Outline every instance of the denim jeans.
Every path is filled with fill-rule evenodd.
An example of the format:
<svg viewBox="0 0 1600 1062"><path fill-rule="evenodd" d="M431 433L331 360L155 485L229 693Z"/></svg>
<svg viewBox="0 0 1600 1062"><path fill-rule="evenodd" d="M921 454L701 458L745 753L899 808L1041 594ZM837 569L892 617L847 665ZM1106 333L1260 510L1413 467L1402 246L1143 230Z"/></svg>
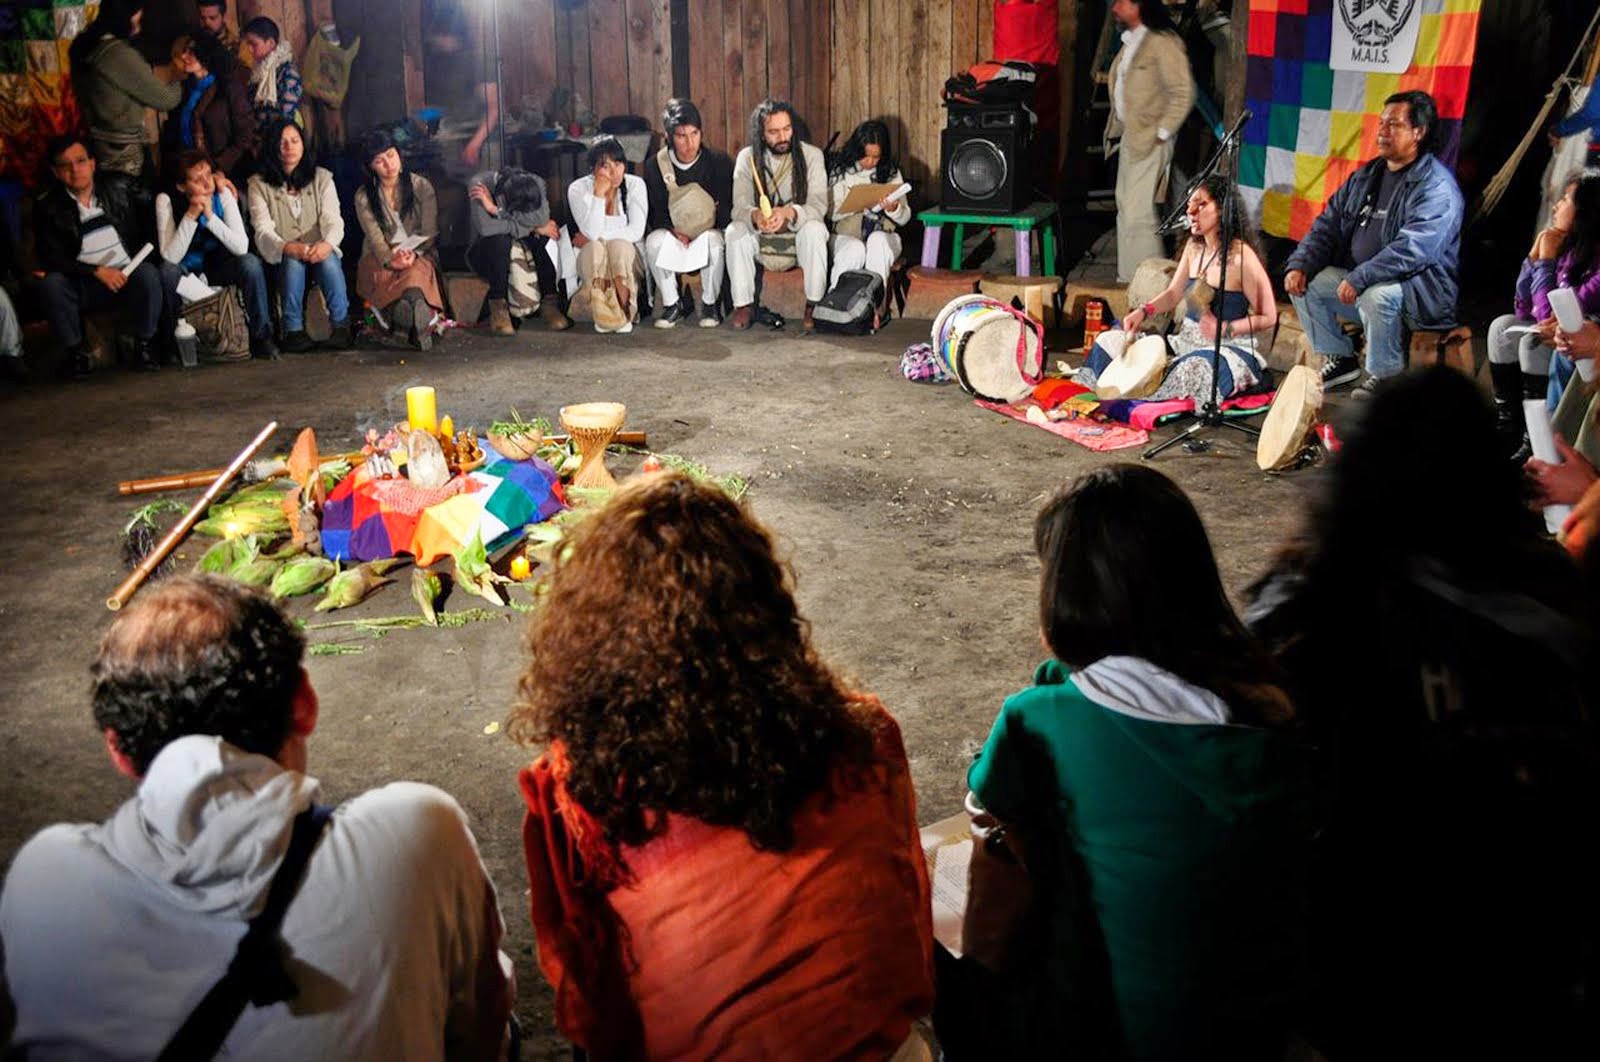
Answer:
<svg viewBox="0 0 1600 1062"><path fill-rule="evenodd" d="M304 301L308 275L322 288L331 322L336 327L347 323L349 306L341 257L336 254L331 254L320 263L311 264L285 256L279 267L279 282L282 301L282 320L284 333L302 331L304 327Z"/></svg>
<svg viewBox="0 0 1600 1062"><path fill-rule="evenodd" d="M1403 293L1400 283L1374 285L1360 293L1354 305L1348 306L1339 301L1336 290L1349 271L1336 267L1326 267L1309 280L1304 296L1291 296L1291 300L1315 352L1333 358L1353 357L1354 349L1349 336L1344 334L1339 324L1339 319L1360 322L1365 336L1368 374L1380 379L1396 375L1405 369L1405 356L1402 346L1403 331Z"/></svg>
<svg viewBox="0 0 1600 1062"><path fill-rule="evenodd" d="M232 285L241 288L245 298L249 330L252 336L270 335L272 327L270 305L264 267L260 259L254 254L235 255L224 248L219 248L206 257L203 268L209 283L219 286ZM332 296L324 294L332 306ZM288 309L286 297L285 317ZM303 280L300 288L303 294Z"/></svg>

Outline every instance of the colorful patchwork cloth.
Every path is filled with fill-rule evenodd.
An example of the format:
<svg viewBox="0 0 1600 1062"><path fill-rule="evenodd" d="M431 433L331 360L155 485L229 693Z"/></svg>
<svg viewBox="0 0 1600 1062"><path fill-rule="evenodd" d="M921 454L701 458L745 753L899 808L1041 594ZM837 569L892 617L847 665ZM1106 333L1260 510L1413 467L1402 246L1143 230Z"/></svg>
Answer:
<svg viewBox="0 0 1600 1062"><path fill-rule="evenodd" d="M1034 398L1026 398L1015 404L996 403L976 398L975 404L1013 419L1030 424L1095 451L1110 451L1143 445L1149 441L1148 432L1119 424L1099 422L1084 416L1061 420L1051 420L1044 416L1044 408Z"/></svg>
<svg viewBox="0 0 1600 1062"><path fill-rule="evenodd" d="M1298 240L1304 236L1330 196L1360 164L1376 155L1376 127L1385 97L1415 88L1429 92L1439 105L1440 160L1454 166L1475 51L1481 0L1401 0L1376 4L1359 0L1250 0L1245 104L1253 116L1246 125L1239 160L1239 187L1266 233ZM1413 60L1404 73L1392 74L1333 69L1329 65L1334 19L1347 19L1374 33L1373 22L1421 18Z"/></svg>
<svg viewBox="0 0 1600 1062"><path fill-rule="evenodd" d="M80 123L78 106L71 88L67 52L68 45L98 11L98 3L84 3L77 0L0 0L0 178L16 178L31 186L41 174L44 145L50 137L77 128Z"/></svg>
<svg viewBox="0 0 1600 1062"><path fill-rule="evenodd" d="M410 553L421 567L455 553L477 535L491 552L531 523L540 523L566 507L556 471L547 463L537 458L525 461L506 460L492 453L485 467L461 476L432 492L419 491L403 481L374 479L364 464L355 468L331 492L323 509L322 544L327 557L343 561L366 561Z"/></svg>

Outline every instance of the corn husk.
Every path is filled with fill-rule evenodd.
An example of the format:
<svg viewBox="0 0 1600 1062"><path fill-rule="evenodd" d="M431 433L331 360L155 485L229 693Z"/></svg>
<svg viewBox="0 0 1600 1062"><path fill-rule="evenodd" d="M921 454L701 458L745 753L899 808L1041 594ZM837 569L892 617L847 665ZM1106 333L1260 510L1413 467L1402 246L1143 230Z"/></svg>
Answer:
<svg viewBox="0 0 1600 1062"><path fill-rule="evenodd" d="M290 597L308 594L319 588L338 572L337 563L324 557L302 556L287 561L272 579L271 590L276 597Z"/></svg>
<svg viewBox="0 0 1600 1062"><path fill-rule="evenodd" d="M431 626L438 626L437 603L442 593L442 581L439 575L426 568L414 568L411 582L412 596L417 603L422 616L426 623Z"/></svg>
<svg viewBox="0 0 1600 1062"><path fill-rule="evenodd" d="M454 578L457 585L497 606L504 606L505 602L499 586L510 581L494 572L488 561L481 534L475 534L472 540L464 546L454 557L455 567Z"/></svg>
<svg viewBox="0 0 1600 1062"><path fill-rule="evenodd" d="M231 538L224 538L210 546L197 562L195 569L196 573L227 574L237 566L257 558L259 554L259 540L254 536L247 535Z"/></svg>
<svg viewBox="0 0 1600 1062"><path fill-rule="evenodd" d="M326 584L322 598L315 607L316 612L326 611L353 606L365 599L372 591L394 580L375 573L370 565L364 564L335 574Z"/></svg>
<svg viewBox="0 0 1600 1062"><path fill-rule="evenodd" d="M264 587L269 585L281 567L282 562L261 558L253 558L235 565L227 573L228 577L249 586Z"/></svg>

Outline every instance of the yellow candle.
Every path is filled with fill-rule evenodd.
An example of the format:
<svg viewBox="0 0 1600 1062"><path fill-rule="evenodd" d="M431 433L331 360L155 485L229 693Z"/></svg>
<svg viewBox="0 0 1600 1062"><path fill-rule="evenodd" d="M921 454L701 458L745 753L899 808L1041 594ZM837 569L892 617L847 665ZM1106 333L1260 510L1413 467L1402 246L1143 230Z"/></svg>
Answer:
<svg viewBox="0 0 1600 1062"><path fill-rule="evenodd" d="M409 387L406 392L407 412L407 419L412 429L436 433L438 429L435 388L427 386Z"/></svg>
<svg viewBox="0 0 1600 1062"><path fill-rule="evenodd" d="M529 560L525 555L518 555L512 559L509 570L511 578L518 581L526 580L530 576L531 568Z"/></svg>
<svg viewBox="0 0 1600 1062"><path fill-rule="evenodd" d="M440 418L439 427L439 433L441 437L453 437L455 433L454 428L453 418L448 414Z"/></svg>

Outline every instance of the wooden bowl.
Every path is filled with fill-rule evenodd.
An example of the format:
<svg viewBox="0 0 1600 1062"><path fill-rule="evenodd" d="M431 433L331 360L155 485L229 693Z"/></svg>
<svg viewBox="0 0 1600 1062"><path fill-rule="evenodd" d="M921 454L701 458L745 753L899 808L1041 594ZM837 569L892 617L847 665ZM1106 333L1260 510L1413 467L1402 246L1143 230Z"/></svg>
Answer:
<svg viewBox="0 0 1600 1062"><path fill-rule="evenodd" d="M531 431L505 435L491 433L487 437L491 446L504 457L513 460L528 460L535 456L538 449L543 443L543 435L536 431Z"/></svg>
<svg viewBox="0 0 1600 1062"><path fill-rule="evenodd" d="M614 432L620 429L626 416L626 405L614 402L589 402L562 407L559 415L561 423L569 430L609 430Z"/></svg>

